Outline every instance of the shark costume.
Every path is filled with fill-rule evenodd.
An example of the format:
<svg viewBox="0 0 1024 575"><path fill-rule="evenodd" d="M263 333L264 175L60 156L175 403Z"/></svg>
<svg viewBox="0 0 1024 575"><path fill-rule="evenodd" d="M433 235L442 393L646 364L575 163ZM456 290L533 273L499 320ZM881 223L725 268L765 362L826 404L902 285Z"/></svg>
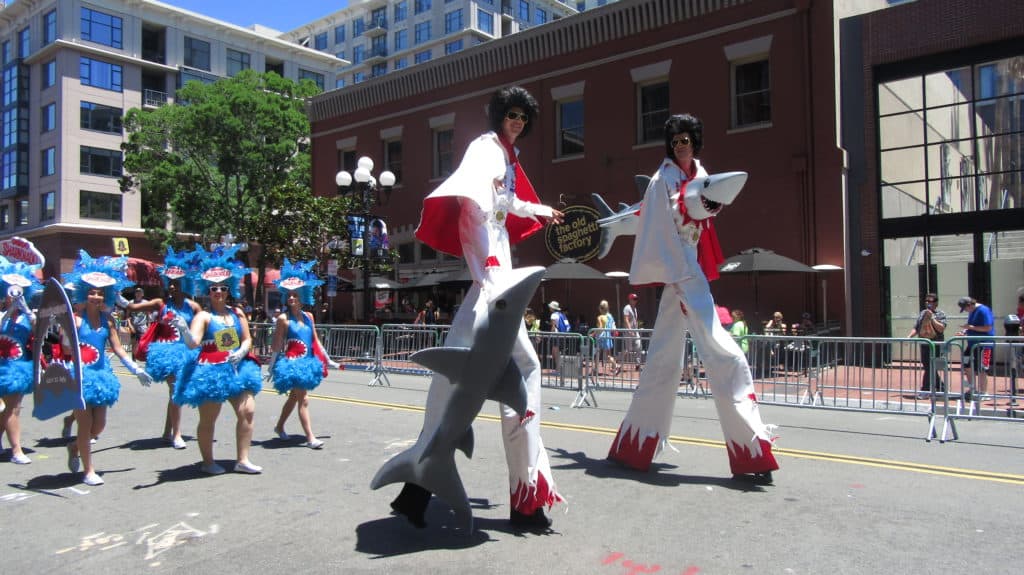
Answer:
<svg viewBox="0 0 1024 575"><path fill-rule="evenodd" d="M772 453L772 427L761 421L748 363L741 349L720 324L708 281L717 279L721 255L711 218L740 191L736 186L719 196L714 193L715 176L710 177L695 157L687 174L673 159L673 136L689 132L695 154L699 152L702 134L701 122L692 116L672 116L665 125L667 156L646 189L638 219L629 281L635 285L665 285L645 366L629 410L610 449L609 458L631 468L646 470L668 442L674 405L684 358L684 332L689 331L707 371L734 476L770 484L771 472L779 468Z"/></svg>
<svg viewBox="0 0 1024 575"><path fill-rule="evenodd" d="M327 367L337 365L330 361L314 335L314 327L311 315L306 312L301 312L301 317L296 318L287 309L288 325L284 351L272 356L270 361L269 370L272 375L274 389L281 394L289 393L294 387L313 391L327 374ZM311 307L314 303L314 288L324 283L312 271L317 261L300 262L292 263L285 257L279 279L274 282L282 293L282 297L286 302L290 292L295 292L303 304Z"/></svg>
<svg viewBox="0 0 1024 575"><path fill-rule="evenodd" d="M471 347L475 321L486 314L493 300L514 282L510 245L524 240L543 227L536 217L553 217L553 209L541 204L518 160L518 150L493 131L480 136L471 142L457 170L425 199L416 238L439 251L464 258L474 282L453 321L444 347ZM543 509L563 500L557 491L540 433L541 391L541 366L521 318L511 357L525 382L527 398L526 413L521 415L504 402L501 406L501 423L510 483L511 505L510 520L518 526L547 527L550 523ZM428 393L424 424L417 442L430 442L438 430L452 387L447 378L435 372ZM512 87L501 90L492 97L488 110L493 128L498 129L512 106L516 106L528 114L528 119L536 118L536 102L524 89ZM414 489L409 482L391 506L422 527L422 510L415 509L427 502L414 494L412 504L406 496Z"/></svg>
<svg viewBox="0 0 1024 575"><path fill-rule="evenodd" d="M33 367L29 342L32 332L33 314L27 303L42 286L35 276L35 271L41 266L31 266L22 262L9 262L0 255L0 294L9 295L12 299L12 306L0 314L0 397L11 395L32 393L33 387Z"/></svg>
<svg viewBox="0 0 1024 575"><path fill-rule="evenodd" d="M195 361L197 352L188 348L175 320L178 316L183 319L186 325L190 325L195 315L190 300L184 298L179 307L172 298L168 297L158 315L159 318L154 337L146 354L146 369L155 380L165 380L172 376L177 377L180 371L191 362ZM178 289L185 294L191 293L191 281L188 274L191 257L189 253L175 251L169 247L163 265L158 270L166 291L171 281L178 280Z"/></svg>

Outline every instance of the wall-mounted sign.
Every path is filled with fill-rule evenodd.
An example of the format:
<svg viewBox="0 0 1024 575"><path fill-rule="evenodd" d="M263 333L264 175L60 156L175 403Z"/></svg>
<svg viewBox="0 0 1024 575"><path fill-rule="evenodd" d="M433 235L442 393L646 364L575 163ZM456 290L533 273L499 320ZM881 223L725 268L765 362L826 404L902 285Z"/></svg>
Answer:
<svg viewBox="0 0 1024 575"><path fill-rule="evenodd" d="M562 210L565 215L562 224L547 226L545 234L545 243L549 252L557 262L567 258L580 262L585 262L593 258L597 255L600 245L600 231L597 221L599 217L597 210L588 206L574 205Z"/></svg>
<svg viewBox="0 0 1024 575"><path fill-rule="evenodd" d="M114 253L117 255L128 255L130 251L128 239L124 237L114 237L112 238L114 249Z"/></svg>

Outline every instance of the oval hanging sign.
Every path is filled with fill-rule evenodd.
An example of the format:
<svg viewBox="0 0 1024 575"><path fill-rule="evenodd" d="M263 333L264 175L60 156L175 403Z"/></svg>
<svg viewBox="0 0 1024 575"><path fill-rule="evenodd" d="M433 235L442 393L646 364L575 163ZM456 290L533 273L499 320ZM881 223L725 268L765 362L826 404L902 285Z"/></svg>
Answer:
<svg viewBox="0 0 1024 575"><path fill-rule="evenodd" d="M597 255L600 245L600 231L597 221L599 217L597 210L588 206L574 205L563 209L564 216L563 223L546 227L545 242L548 251L556 261L571 259L581 263L592 259Z"/></svg>

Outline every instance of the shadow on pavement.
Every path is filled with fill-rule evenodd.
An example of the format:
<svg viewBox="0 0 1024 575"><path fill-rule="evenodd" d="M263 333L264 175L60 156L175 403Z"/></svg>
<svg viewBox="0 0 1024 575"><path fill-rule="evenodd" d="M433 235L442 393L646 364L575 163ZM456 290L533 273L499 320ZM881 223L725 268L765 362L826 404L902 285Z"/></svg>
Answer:
<svg viewBox="0 0 1024 575"><path fill-rule="evenodd" d="M133 487L134 491L154 487L164 483L202 479L216 477L202 472L198 463L191 463L176 468L160 470L157 475L157 480L150 484L140 484ZM229 471L233 467L234 461L215 461Z"/></svg>
<svg viewBox="0 0 1024 575"><path fill-rule="evenodd" d="M765 492L762 486L735 480L731 477L687 475L666 472L679 468L675 465L664 463L654 463L650 472L644 472L624 467L607 459L592 459L582 452L569 452L563 449L548 449L553 454L552 469L580 469L590 476L603 479L619 479L635 481L649 485L665 487L673 487L683 485L711 485L743 492ZM554 464L554 458L568 461L560 465Z"/></svg>
<svg viewBox="0 0 1024 575"><path fill-rule="evenodd" d="M151 438L132 440L120 446L121 449L129 449L135 451L144 451L160 449L171 449L170 443L162 437L155 437ZM194 438L182 435L182 438L187 441Z"/></svg>

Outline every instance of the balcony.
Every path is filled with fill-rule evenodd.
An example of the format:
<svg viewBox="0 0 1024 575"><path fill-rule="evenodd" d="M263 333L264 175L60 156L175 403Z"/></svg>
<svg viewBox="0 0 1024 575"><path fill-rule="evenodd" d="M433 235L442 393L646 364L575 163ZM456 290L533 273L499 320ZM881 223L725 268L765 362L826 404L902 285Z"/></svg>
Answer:
<svg viewBox="0 0 1024 575"><path fill-rule="evenodd" d="M501 14L503 19L514 19L514 10L512 6L509 2L502 2L501 9Z"/></svg>
<svg viewBox="0 0 1024 575"><path fill-rule="evenodd" d="M383 18L371 19L373 18L367 20L365 26L363 34L368 37L374 37L386 34L388 30L387 18Z"/></svg>
<svg viewBox="0 0 1024 575"><path fill-rule="evenodd" d="M386 47L382 46L375 47L372 47L366 54L363 62L368 64L376 62L383 59L386 59L388 55L388 51Z"/></svg>
<svg viewBox="0 0 1024 575"><path fill-rule="evenodd" d="M168 100L168 94L165 92L149 89L144 89L142 96L143 107L156 108L161 107L167 104Z"/></svg>

